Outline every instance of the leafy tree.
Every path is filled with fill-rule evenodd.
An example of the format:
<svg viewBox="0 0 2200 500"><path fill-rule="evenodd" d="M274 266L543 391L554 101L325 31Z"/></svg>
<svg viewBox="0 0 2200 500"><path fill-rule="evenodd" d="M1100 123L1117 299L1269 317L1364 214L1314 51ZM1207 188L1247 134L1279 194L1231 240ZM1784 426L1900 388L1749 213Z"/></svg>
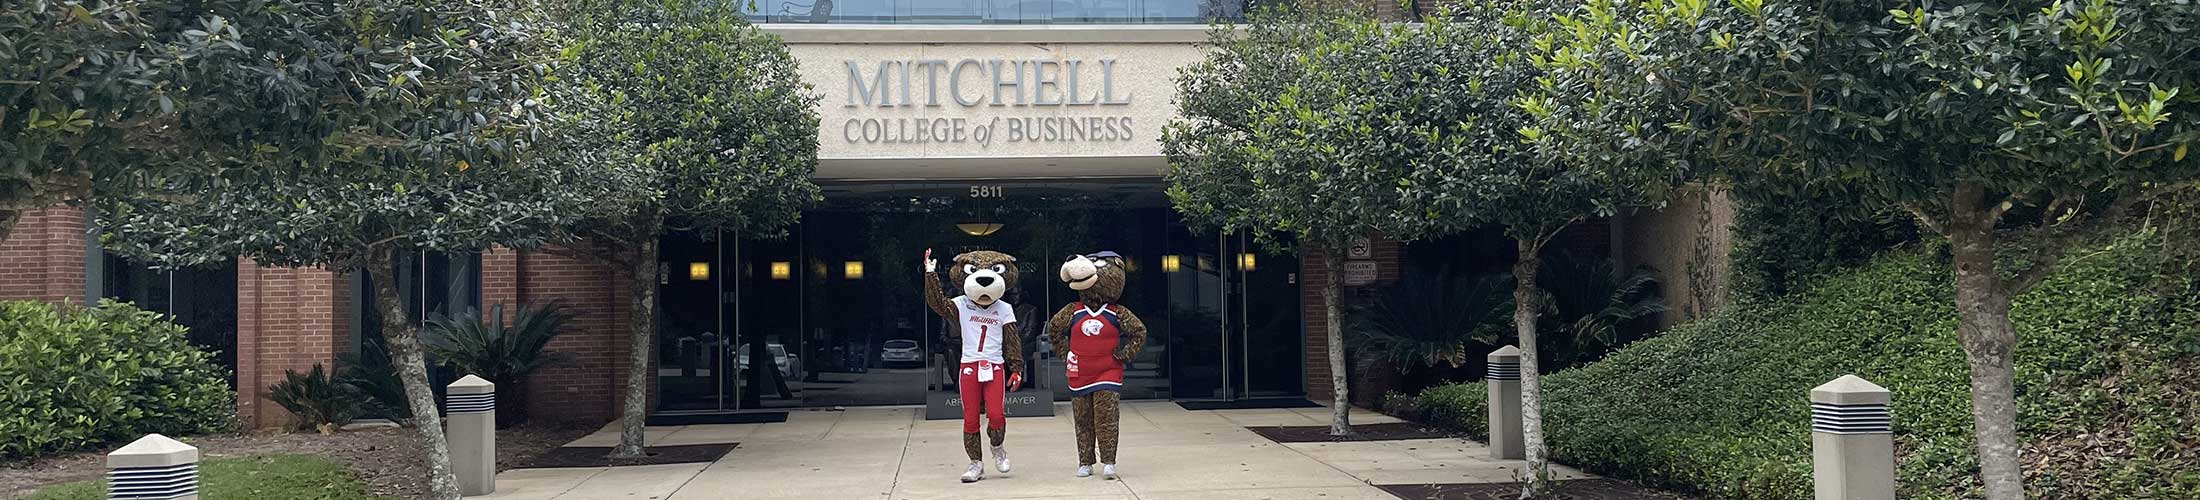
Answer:
<svg viewBox="0 0 2200 500"><path fill-rule="evenodd" d="M178 111L198 105L207 86L189 79L198 68L220 64L239 52L225 42L236 33L222 19L159 0L79 1L12 0L0 5L0 240L5 240L23 214L58 204L80 202L100 194L128 192L164 172L199 167L192 163L159 160L168 155L189 154L188 148L206 144L179 140Z"/></svg>
<svg viewBox="0 0 2200 500"><path fill-rule="evenodd" d="M2190 184L2200 173L2200 159L2187 158L2188 144L2200 135L2194 91L2200 77L2200 58L2193 58L2192 27L2200 24L2200 6L2187 2L2131 2L2104 0L1944 3L1877 1L1831 3L1679 0L1674 2L1591 2L1579 10L1570 47L1577 66L1639 76L1563 95L1583 108L1618 98L1677 111L1677 115L1641 121L1644 141L1715 163L1739 185L1807 192L1834 186L1879 207L1899 208L1951 244L1960 339L1968 356L1975 436L1986 498L2008 500L2025 496L2017 439L2011 301L2046 277L2076 236L2162 191Z"/></svg>
<svg viewBox="0 0 2200 500"><path fill-rule="evenodd" d="M519 2L444 2L429 0L363 0L359 1L255 0L204 4L228 25L218 43L236 43L248 56L199 74L214 103L182 116L190 140L237 146L238 154L200 158L220 168L164 178L154 195L100 200L108 247L157 265L182 266L235 257L250 258L263 265L321 267L340 273L367 272L385 336L416 425L427 444L434 498L459 499L416 325L399 301L392 259L405 252L472 251L497 246L525 248L555 240L593 195L578 188L587 173L519 161L530 142L543 73L554 57L540 19Z"/></svg>
<svg viewBox="0 0 2200 500"><path fill-rule="evenodd" d="M797 63L778 38L748 25L736 7L692 0L606 0L580 3L569 16L579 37L568 49L578 57L555 94L560 104L558 144L546 160L587 166L608 194L589 206L576 232L586 240L569 248L625 267L634 307L630 327L631 343L621 442L611 456L631 457L643 454L646 393L654 334L659 239L669 231L690 231L714 238L774 236L798 218L802 205L820 200L820 189L809 180L816 166L818 119L809 89L799 78Z"/></svg>
<svg viewBox="0 0 2200 500"><path fill-rule="evenodd" d="M1540 314L1554 308L1538 279L1544 249L1556 236L1579 221L1594 217L1610 217L1630 208L1656 206L1678 185L1686 167L1662 152L1642 147L1642 141L1611 137L1631 130L1638 111L1627 103L1566 106L1555 96L1626 75L1588 71L1564 71L1565 54L1554 51L1560 38L1552 33L1572 29L1568 19L1551 17L1539 3L1473 1L1454 4L1430 18L1414 40L1400 45L1434 47L1414 58L1421 66L1399 73L1434 75L1406 80L1427 86L1414 92L1447 97L1448 107L1432 107L1419 123L1433 141L1415 184L1441 194L1430 199L1439 212L1469 215L1475 223L1500 225L1515 244L1513 322L1522 356L1523 437L1528 465L1522 498L1548 493L1549 479L1542 418ZM1578 323L1567 310L1568 330L1596 330L1598 325Z"/></svg>
<svg viewBox="0 0 2200 500"><path fill-rule="evenodd" d="M1179 121L1165 128L1162 140L1171 165L1166 175L1172 204L1195 226L1251 231L1263 237L1285 232L1323 256L1326 275L1322 289L1333 400L1332 435L1349 435L1349 402L1340 301L1344 248L1353 237L1376 234L1404 240L1447 232L1466 222L1454 193L1424 179L1430 150L1443 144L1462 95L1433 92L1426 81L1450 77L1430 62L1427 51L1451 50L1442 46L1417 46L1409 27L1376 22L1361 12L1317 4L1257 11L1246 28L1223 27L1213 30L1206 60L1185 68L1179 78ZM1463 92L1462 86L1439 89Z"/></svg>

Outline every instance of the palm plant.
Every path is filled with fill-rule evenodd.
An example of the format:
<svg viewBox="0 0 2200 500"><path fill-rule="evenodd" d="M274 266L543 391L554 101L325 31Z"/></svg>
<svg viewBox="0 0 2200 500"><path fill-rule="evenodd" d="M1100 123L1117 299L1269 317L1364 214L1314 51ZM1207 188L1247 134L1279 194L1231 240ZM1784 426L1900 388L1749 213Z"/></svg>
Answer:
<svg viewBox="0 0 2200 500"><path fill-rule="evenodd" d="M1467 368L1472 356L1490 350L1507 331L1512 304L1510 275L1497 273L1471 278L1457 276L1447 266L1432 273L1405 273L1397 284L1383 290L1375 300L1353 307L1346 319L1346 332L1359 358L1362 373L1368 373L1373 364L1389 364L1402 373L1418 368L1432 368L1447 365L1457 368Z"/></svg>
<svg viewBox="0 0 2200 500"><path fill-rule="evenodd" d="M1545 309L1543 318L1555 323L1555 331L1563 334L1545 338L1552 359L1546 366L1561 368L1598 359L1610 351L1647 335L1651 331L1639 323L1666 311L1658 280L1650 268L1638 266L1621 273L1611 259L1564 252L1551 258L1544 259L1539 273Z"/></svg>
<svg viewBox="0 0 2200 500"><path fill-rule="evenodd" d="M324 434L333 434L337 428L349 423L367 411L370 400L357 387L329 375L321 364L315 363L307 374L286 370L284 380L270 386L267 395L271 401L287 410L295 416L300 427L315 429Z"/></svg>
<svg viewBox="0 0 2200 500"><path fill-rule="evenodd" d="M408 423L412 417L410 406L406 402L403 386L398 376L390 354L380 339L368 338L361 341L357 352L343 354L339 361L338 379L359 389L368 400L365 416L378 416L402 423Z"/></svg>
<svg viewBox="0 0 2200 500"><path fill-rule="evenodd" d="M427 320L422 339L425 347L440 363L461 373L476 375L496 384L499 403L498 420L501 428L525 421L525 384L528 376L541 368L571 358L567 353L545 351L546 346L562 332L572 317L562 304L553 302L545 305L523 305L516 311L512 324L506 326L502 305L493 307L486 321L476 309L470 308L455 315L438 315Z"/></svg>

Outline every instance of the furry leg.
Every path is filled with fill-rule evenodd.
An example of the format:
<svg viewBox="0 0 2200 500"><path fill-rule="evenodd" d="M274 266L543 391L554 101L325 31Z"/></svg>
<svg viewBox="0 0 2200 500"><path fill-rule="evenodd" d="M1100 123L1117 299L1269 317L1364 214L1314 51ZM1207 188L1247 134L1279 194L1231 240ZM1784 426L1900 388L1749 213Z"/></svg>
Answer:
<svg viewBox="0 0 2200 500"><path fill-rule="evenodd" d="M1005 439L1005 428L990 428L986 430L992 446L996 447L1003 446Z"/></svg>
<svg viewBox="0 0 2200 500"><path fill-rule="evenodd" d="M1116 453L1119 441L1119 393L1112 391L1098 391L1090 395L1093 399L1092 410L1093 425L1095 429L1100 462L1104 464L1116 464Z"/></svg>
<svg viewBox="0 0 2200 500"><path fill-rule="evenodd" d="M1091 465L1095 463L1094 451L1094 407L1095 393L1074 397L1072 401L1073 424L1076 439L1080 465Z"/></svg>
<svg viewBox="0 0 2200 500"><path fill-rule="evenodd" d="M967 432L963 434L963 442L966 453L970 460L974 462L982 460L981 449L981 439L979 433L973 432Z"/></svg>

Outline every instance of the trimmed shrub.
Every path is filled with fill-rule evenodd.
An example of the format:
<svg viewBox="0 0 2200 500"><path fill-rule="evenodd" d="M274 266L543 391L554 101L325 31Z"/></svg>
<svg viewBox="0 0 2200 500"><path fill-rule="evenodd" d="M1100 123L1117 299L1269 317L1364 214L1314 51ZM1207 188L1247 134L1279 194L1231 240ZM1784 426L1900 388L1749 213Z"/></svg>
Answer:
<svg viewBox="0 0 2200 500"><path fill-rule="evenodd" d="M1434 387L1425 391L1414 400L1420 405L1419 421L1430 424L1455 429L1477 439L1488 439L1488 428L1487 385L1481 382Z"/></svg>
<svg viewBox="0 0 2200 500"><path fill-rule="evenodd" d="M1883 252L1920 240L1914 217L1895 207L1872 209L1851 191L1836 189L1807 194L1790 194L1758 185L1730 190L1738 196L1731 265L1735 291L1748 297L1772 297L1801 291L1808 283L1832 273L1866 263Z"/></svg>
<svg viewBox="0 0 2200 500"><path fill-rule="evenodd" d="M1807 390L1846 373L1860 375L1892 390L1902 499L1966 498L1978 493L1967 371L1956 335L1949 267L1937 249L1893 253L1857 270L1830 276L1794 296L1742 303L1617 352L1602 361L1548 376L1544 386L1547 439L1553 459L1601 473L1722 498L1761 499L1809 498L1811 492ZM2200 499L2200 436L2190 431L2200 419L2200 387L2188 382L2200 374L2200 352L2183 348L2200 336L2200 307L2191 298L2160 294L2160 240L2145 232L2071 252L2054 276L2017 300L2013 312L2020 340L2016 367L2028 487L2038 499ZM1431 421L1475 432L1484 428L1481 384L1434 388L1418 397Z"/></svg>
<svg viewBox="0 0 2200 500"><path fill-rule="evenodd" d="M208 354L188 344L185 328L127 304L103 300L96 307L56 306L34 301L0 301L0 459L20 459L134 439L146 433L185 435L222 431L235 426L235 394L227 387L227 374Z"/></svg>

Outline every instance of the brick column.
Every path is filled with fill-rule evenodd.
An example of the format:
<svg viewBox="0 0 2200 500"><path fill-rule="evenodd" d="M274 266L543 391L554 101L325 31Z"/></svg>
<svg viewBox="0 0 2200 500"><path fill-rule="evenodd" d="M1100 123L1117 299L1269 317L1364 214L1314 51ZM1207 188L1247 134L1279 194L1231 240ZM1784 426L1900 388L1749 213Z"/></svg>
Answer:
<svg viewBox="0 0 2200 500"><path fill-rule="evenodd" d="M1305 391L1308 398L1317 401L1330 401L1334 395L1328 362L1327 331L1322 291L1327 279L1323 251L1302 247L1300 283L1302 319L1305 331L1304 360ZM1401 242L1382 238L1375 238L1371 241L1372 259L1377 265L1377 282L1363 287L1344 287L1340 306L1348 305L1369 295L1377 288L1397 281L1403 259L1404 246Z"/></svg>
<svg viewBox="0 0 2200 500"><path fill-rule="evenodd" d="M509 321L519 305L527 301L523 296L522 276L526 255L522 252L506 248L495 248L483 253L481 260L481 307L485 315L500 305L504 306L505 319Z"/></svg>
<svg viewBox="0 0 2200 500"><path fill-rule="evenodd" d="M5 241L0 241L0 300L38 300L57 303L82 303L86 294L86 256L89 237L87 215L84 208L62 205L25 213Z"/></svg>
<svg viewBox="0 0 2200 500"><path fill-rule="evenodd" d="M334 368L337 354L349 348L350 328L348 319L351 297L347 277L323 269L266 267L242 258L238 266L238 325L237 332L238 408L240 416L257 428L284 426L290 419L288 412L263 397L268 386L282 380L286 370L308 371L316 362ZM371 336L379 332L363 332Z"/></svg>

